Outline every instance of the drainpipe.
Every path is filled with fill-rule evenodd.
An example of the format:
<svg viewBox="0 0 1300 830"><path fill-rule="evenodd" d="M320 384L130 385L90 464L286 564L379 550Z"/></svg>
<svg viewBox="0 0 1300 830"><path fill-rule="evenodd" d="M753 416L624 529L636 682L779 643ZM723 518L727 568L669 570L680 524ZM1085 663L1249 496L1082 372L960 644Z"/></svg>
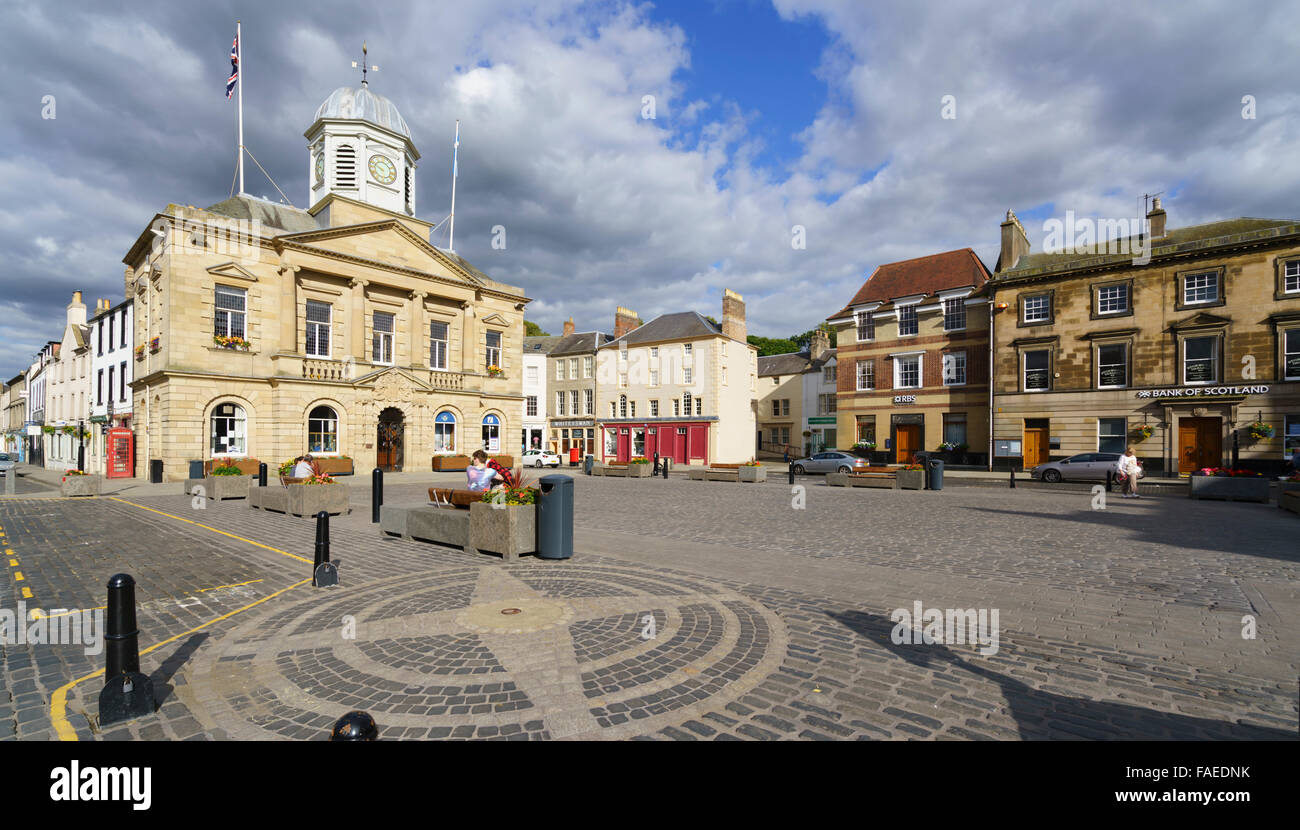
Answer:
<svg viewBox="0 0 1300 830"><path fill-rule="evenodd" d="M994 298L995 292L991 290L988 303L989 326L988 391L988 457L987 466L991 473L993 467L994 433L994 349L995 345L994 332Z"/></svg>

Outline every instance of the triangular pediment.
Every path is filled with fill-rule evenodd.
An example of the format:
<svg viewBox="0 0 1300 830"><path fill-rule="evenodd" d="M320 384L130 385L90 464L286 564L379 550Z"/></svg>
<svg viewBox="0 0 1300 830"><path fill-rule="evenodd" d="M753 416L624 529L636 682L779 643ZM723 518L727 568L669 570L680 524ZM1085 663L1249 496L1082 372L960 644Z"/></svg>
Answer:
<svg viewBox="0 0 1300 830"><path fill-rule="evenodd" d="M339 227L278 236L275 240L277 250L290 249L380 267L386 267L428 275L474 287L484 285L483 281L464 269L448 255L425 240L401 222L393 219Z"/></svg>
<svg viewBox="0 0 1300 830"><path fill-rule="evenodd" d="M396 367L384 367L353 379L352 386L360 388L390 387L394 385L406 385L417 391L432 391L432 387L404 369Z"/></svg>
<svg viewBox="0 0 1300 830"><path fill-rule="evenodd" d="M230 261L222 264L211 266L206 269L209 273L217 276L238 279L255 282L259 279L253 274L234 262Z"/></svg>
<svg viewBox="0 0 1300 830"><path fill-rule="evenodd" d="M495 312L485 317L480 321L485 324L496 325L507 327L511 325L510 321Z"/></svg>
<svg viewBox="0 0 1300 830"><path fill-rule="evenodd" d="M1217 327L1226 326L1231 323L1231 319L1206 312L1201 312L1185 320L1174 323L1170 326L1170 330L1175 331L1186 329Z"/></svg>

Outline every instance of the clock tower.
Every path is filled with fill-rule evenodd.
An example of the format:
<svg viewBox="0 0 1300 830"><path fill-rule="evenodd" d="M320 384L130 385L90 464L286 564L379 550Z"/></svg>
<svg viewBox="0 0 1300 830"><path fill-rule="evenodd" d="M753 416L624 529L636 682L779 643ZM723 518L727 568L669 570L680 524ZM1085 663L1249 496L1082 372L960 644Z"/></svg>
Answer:
<svg viewBox="0 0 1300 830"><path fill-rule="evenodd" d="M393 103L383 96L371 92L364 77L359 87L339 87L318 108L311 126L305 133L309 154L309 205L315 206L322 198L331 193L361 201L392 212L415 216L415 168L420 156L411 139L410 129Z"/></svg>

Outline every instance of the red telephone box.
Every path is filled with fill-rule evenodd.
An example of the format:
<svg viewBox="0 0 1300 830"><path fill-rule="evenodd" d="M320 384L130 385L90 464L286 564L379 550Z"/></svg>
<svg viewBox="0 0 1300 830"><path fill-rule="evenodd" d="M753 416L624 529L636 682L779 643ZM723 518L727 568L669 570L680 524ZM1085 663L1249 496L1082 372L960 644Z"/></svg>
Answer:
<svg viewBox="0 0 1300 830"><path fill-rule="evenodd" d="M134 435L130 429L122 428L114 428L107 431L107 453L106 478L131 478L134 474Z"/></svg>

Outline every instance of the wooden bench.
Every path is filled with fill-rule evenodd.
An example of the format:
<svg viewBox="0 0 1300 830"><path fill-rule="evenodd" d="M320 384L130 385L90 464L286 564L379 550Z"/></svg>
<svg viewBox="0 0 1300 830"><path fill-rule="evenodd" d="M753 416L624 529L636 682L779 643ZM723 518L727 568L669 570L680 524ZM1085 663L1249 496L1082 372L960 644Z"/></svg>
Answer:
<svg viewBox="0 0 1300 830"><path fill-rule="evenodd" d="M825 483L829 486L854 487L865 487L887 489L899 489L898 479L895 472L880 472L856 473L827 473Z"/></svg>
<svg viewBox="0 0 1300 830"><path fill-rule="evenodd" d="M748 482L766 482L766 467L741 464L728 464L716 463L700 468L692 467L687 470L688 480Z"/></svg>
<svg viewBox="0 0 1300 830"><path fill-rule="evenodd" d="M436 505L444 505L448 503L457 508L468 510L470 504L482 500L483 493L479 491L473 491L466 489L442 488L430 487L428 491L430 502Z"/></svg>

